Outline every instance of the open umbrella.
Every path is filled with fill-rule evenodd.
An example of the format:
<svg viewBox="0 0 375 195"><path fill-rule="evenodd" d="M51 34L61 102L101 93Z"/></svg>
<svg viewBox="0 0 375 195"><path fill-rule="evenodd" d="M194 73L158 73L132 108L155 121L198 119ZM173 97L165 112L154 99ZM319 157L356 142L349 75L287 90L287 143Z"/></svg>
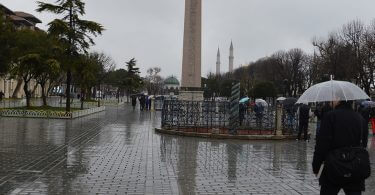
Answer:
<svg viewBox="0 0 375 195"><path fill-rule="evenodd" d="M279 97L275 100L278 101L283 101L287 98L283 97Z"/></svg>
<svg viewBox="0 0 375 195"><path fill-rule="evenodd" d="M365 107L367 107L374 108L375 106L375 102L371 101L362 101L361 104L362 105Z"/></svg>
<svg viewBox="0 0 375 195"><path fill-rule="evenodd" d="M297 101L297 99L293 97L289 97L285 99L282 104L285 106L293 106Z"/></svg>
<svg viewBox="0 0 375 195"><path fill-rule="evenodd" d="M319 102L342 101L369 99L369 96L361 89L356 85L352 83L345 81L341 81L332 80L324 82L315 85L306 90L301 96L298 100L297 103Z"/></svg>
<svg viewBox="0 0 375 195"><path fill-rule="evenodd" d="M261 99L256 99L255 102L256 104L261 105L265 107L269 106L268 105L268 104L265 100Z"/></svg>
<svg viewBox="0 0 375 195"><path fill-rule="evenodd" d="M247 97L243 98L238 102L241 103L245 103L249 101L249 98Z"/></svg>

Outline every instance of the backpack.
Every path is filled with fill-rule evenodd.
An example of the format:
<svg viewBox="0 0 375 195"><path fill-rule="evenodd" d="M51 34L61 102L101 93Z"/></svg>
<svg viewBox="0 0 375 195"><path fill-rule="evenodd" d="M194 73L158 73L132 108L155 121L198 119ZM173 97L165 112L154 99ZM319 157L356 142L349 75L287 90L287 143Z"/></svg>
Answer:
<svg viewBox="0 0 375 195"><path fill-rule="evenodd" d="M371 170L369 156L368 152L362 144L363 130L361 125L361 137L360 146L356 147L347 147L339 148L329 152L324 163L326 168L326 174L330 182L334 184L342 186L351 183L356 183L366 179L371 175Z"/></svg>

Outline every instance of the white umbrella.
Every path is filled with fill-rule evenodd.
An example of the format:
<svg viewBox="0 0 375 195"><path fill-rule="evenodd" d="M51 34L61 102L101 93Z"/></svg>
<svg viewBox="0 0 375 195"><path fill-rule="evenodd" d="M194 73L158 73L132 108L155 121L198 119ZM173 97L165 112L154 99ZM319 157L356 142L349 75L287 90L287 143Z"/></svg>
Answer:
<svg viewBox="0 0 375 195"><path fill-rule="evenodd" d="M265 100L261 99L256 99L255 102L257 104L259 104L265 107L269 106L268 105L268 104Z"/></svg>
<svg viewBox="0 0 375 195"><path fill-rule="evenodd" d="M297 103L319 102L342 101L369 99L369 96L361 89L356 85L350 82L342 81L331 80L329 81L323 82L315 85L306 90L301 96L298 100Z"/></svg>
<svg viewBox="0 0 375 195"><path fill-rule="evenodd" d="M279 101L283 101L287 98L283 97L279 97L275 100Z"/></svg>

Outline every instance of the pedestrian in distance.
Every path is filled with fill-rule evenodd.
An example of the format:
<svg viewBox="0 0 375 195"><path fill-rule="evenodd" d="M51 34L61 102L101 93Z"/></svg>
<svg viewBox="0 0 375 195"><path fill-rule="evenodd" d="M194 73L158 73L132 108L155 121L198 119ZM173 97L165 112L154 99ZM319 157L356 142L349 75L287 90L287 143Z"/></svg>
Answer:
<svg viewBox="0 0 375 195"><path fill-rule="evenodd" d="M244 103L240 103L239 106L239 118L240 126L242 126L243 121L245 117L246 105Z"/></svg>
<svg viewBox="0 0 375 195"><path fill-rule="evenodd" d="M137 100L136 96L132 96L131 98L133 110L135 110L136 105L137 101Z"/></svg>
<svg viewBox="0 0 375 195"><path fill-rule="evenodd" d="M1 102L4 96L4 94L1 90L0 92L0 102Z"/></svg>
<svg viewBox="0 0 375 195"><path fill-rule="evenodd" d="M366 149L368 140L368 125L361 115L352 109L352 101L333 102L334 110L331 111L325 114L321 122L321 127L319 133L318 133L312 165L314 174L318 176L321 188L320 193L322 195L338 194L341 189L343 189L346 195L361 195L361 191L365 191L365 179L370 176L371 172L369 162L368 153ZM350 166L346 166L348 161ZM361 151L357 152L352 153L352 151ZM360 158L360 161L355 160Z"/></svg>
<svg viewBox="0 0 375 195"><path fill-rule="evenodd" d="M262 121L264 109L264 106L260 103L255 103L254 106L254 110L256 118L256 125L257 127L261 127L262 125Z"/></svg>
<svg viewBox="0 0 375 195"><path fill-rule="evenodd" d="M294 119L295 121L296 107L295 105L288 105L284 107L285 111L286 111L287 119L287 126L289 129L293 129L294 123L295 125Z"/></svg>
<svg viewBox="0 0 375 195"><path fill-rule="evenodd" d="M149 105L148 110L151 110L152 104L152 99L153 98L149 97L149 102L148 107Z"/></svg>
<svg viewBox="0 0 375 195"><path fill-rule="evenodd" d="M149 96L145 96L145 110L148 110L149 106Z"/></svg>
<svg viewBox="0 0 375 195"><path fill-rule="evenodd" d="M140 110L143 111L145 107L145 102L146 100L144 95L143 95L139 98L140 106Z"/></svg>
<svg viewBox="0 0 375 195"><path fill-rule="evenodd" d="M301 140L301 135L303 131L304 136L305 137L303 137L305 141L308 141L308 131L307 133L308 127L310 111L310 108L308 104L306 102L299 107L299 129L298 136L297 140Z"/></svg>

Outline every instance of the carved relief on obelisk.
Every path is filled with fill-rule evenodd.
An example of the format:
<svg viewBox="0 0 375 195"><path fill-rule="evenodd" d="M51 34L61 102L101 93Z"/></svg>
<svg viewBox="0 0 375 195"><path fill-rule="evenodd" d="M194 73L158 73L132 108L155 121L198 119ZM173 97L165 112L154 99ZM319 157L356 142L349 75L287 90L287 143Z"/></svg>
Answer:
<svg viewBox="0 0 375 195"><path fill-rule="evenodd" d="M199 89L201 86L201 40L202 10L202 0L185 0L185 15L184 32L183 49L182 72L182 78L181 87L188 90L195 89Z"/></svg>

